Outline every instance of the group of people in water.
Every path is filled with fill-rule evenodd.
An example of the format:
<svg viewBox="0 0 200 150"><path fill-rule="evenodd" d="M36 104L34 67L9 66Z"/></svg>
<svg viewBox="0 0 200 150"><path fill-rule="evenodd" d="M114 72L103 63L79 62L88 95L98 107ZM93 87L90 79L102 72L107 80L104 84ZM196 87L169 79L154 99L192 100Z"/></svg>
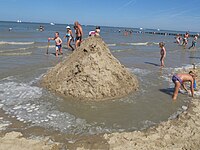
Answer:
<svg viewBox="0 0 200 150"><path fill-rule="evenodd" d="M194 89L196 89L196 78L197 76L195 72L193 71L188 72L190 73L182 73L176 74L172 76L172 80L175 85L174 90L172 97L173 100L176 100L179 92L180 88L183 88L186 92L190 93L191 91L191 96L194 97ZM176 44L183 45L185 49L188 44L189 33L187 31L182 39L180 35L181 34L177 34L176 39ZM159 44L160 50L161 59L160 57L161 67L164 67L164 60L166 56L166 50L164 46L165 46L165 44L164 42L160 42ZM192 42L192 46L189 47L189 49L193 48L197 48L196 47L197 40L199 35L197 35L199 34L195 35ZM186 88L185 83L188 82L190 83L190 91ZM193 68L195 69L195 64L193 64L194 66ZM182 42L181 44L181 40L183 40Z"/></svg>
<svg viewBox="0 0 200 150"><path fill-rule="evenodd" d="M179 45L183 45L185 49L188 44L189 34L189 32L186 32L183 37L183 39L180 34L177 34L176 37L176 43ZM196 34L193 39L192 41L192 45L187 49L196 48L196 45L199 34Z"/></svg>
<svg viewBox="0 0 200 150"><path fill-rule="evenodd" d="M67 31L65 36L64 37L66 40L67 38L67 48L72 49L70 50L74 51L74 49L80 46L83 39L83 31L82 27L78 21L74 22L74 28L76 36L75 38L74 38L72 30L69 25L66 27ZM55 42L56 51L56 55L57 57L60 53L61 55L63 54L62 51L62 45L63 41L62 40L59 36L59 32L56 32L55 35L56 36L52 38L48 38L48 43L50 40L54 40ZM100 34L100 28L101 27L97 26L95 31L91 31L89 32L89 36L99 36ZM71 42L75 42L75 46L74 48L71 44Z"/></svg>
<svg viewBox="0 0 200 150"><path fill-rule="evenodd" d="M72 49L73 52L74 48L71 44L72 40L73 42L75 41L75 48L79 47L82 41L83 33L82 27L77 20L74 24L75 33L76 35L75 40L74 39L72 31L70 27L71 26L68 26L66 27L67 31L65 36L64 37L66 40L67 38L67 47ZM62 45L63 41L62 40L59 36L59 32L56 32L55 35L56 36L52 38L48 38L48 43L50 40L54 40L55 42L56 52L56 56L58 56L58 54L62 54L60 55L64 54L62 52Z"/></svg>
<svg viewBox="0 0 200 150"><path fill-rule="evenodd" d="M190 82L190 88L191 96L194 97L194 90L196 87L196 80L195 80L197 76L193 71L188 72L190 73L181 73L173 75L172 80L175 85L174 90L173 97L172 95L173 100L176 100L178 95L179 89L182 88L188 92L189 94L189 90L186 88L185 84L186 82ZM67 31L65 36L64 37L66 40L67 38L67 47L71 49L72 51L76 48L80 46L82 41L83 33L82 27L77 21L74 23L74 27L76 36L74 39L73 34L71 29L70 26L68 26L66 27ZM58 53L63 54L62 49L62 40L59 36L59 34L57 31L55 34L55 37L51 38L48 38L48 41L53 40L55 41L56 52L56 56L58 56ZM164 61L166 54L165 44L164 42L160 42L159 44L160 50L161 59L160 57L161 67L163 67L165 66ZM179 34L177 34L176 41L177 44L181 45L181 39L182 41L183 39L182 44L185 48L186 47L188 43L189 34L187 31L186 33L182 39ZM100 32L100 27L97 26L95 31L91 31L89 32L89 36L99 36ZM189 49L191 48L195 48L196 46L197 39L199 35L195 35L193 40L192 42L192 46L189 47ZM75 48L71 45L71 42L74 42L75 40Z"/></svg>

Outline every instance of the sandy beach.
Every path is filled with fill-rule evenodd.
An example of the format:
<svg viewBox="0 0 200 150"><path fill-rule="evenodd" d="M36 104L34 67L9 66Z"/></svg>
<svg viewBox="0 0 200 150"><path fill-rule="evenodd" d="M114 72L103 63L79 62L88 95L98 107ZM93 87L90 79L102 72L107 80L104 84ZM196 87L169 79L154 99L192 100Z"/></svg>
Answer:
<svg viewBox="0 0 200 150"><path fill-rule="evenodd" d="M105 134L103 136L106 142L107 140L106 146L98 145L102 142L99 142L100 138L96 138L96 142L88 138L84 139L82 145L79 140L79 143L70 144L70 149L80 149L78 150L85 149L110 149L119 150L124 149L129 150L127 149L146 150L170 150L168 149L177 150L186 150L190 149L194 150L198 150L200 146L200 102L198 98L193 98L187 108L182 108L186 110L175 119L166 121L159 124L146 130L140 131L129 132ZM60 149L59 144L50 141L48 137L44 139L28 139L24 138L22 134L18 132L13 131L6 134L0 137L0 149L19 150L27 149L34 150L42 149L43 150L55 150ZM198 75L197 82L197 88L200 88L200 79L199 81L200 73L200 68L195 70ZM3 127L2 123L1 125L2 129ZM69 147L66 144L65 147Z"/></svg>
<svg viewBox="0 0 200 150"><path fill-rule="evenodd" d="M0 149L3 150L36 150L58 150L59 148L59 144L53 143L47 138L43 139L28 139L24 138L22 134L19 132L14 132L14 131L6 134L2 137L0 137Z"/></svg>

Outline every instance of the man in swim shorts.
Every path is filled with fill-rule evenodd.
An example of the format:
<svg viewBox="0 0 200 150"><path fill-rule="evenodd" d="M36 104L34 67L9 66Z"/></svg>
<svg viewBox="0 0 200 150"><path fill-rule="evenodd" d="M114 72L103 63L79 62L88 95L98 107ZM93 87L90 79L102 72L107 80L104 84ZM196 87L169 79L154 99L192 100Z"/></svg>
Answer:
<svg viewBox="0 0 200 150"><path fill-rule="evenodd" d="M78 21L77 20L74 24L74 27L76 35L76 40L75 44L76 48L80 46L81 42L82 42L83 32L82 28Z"/></svg>
<svg viewBox="0 0 200 150"><path fill-rule="evenodd" d="M188 43L189 33L187 31L184 35L183 41L182 45L186 48L186 47Z"/></svg>
<svg viewBox="0 0 200 150"><path fill-rule="evenodd" d="M192 97L194 97L194 82L195 78L197 75L192 71L191 71L187 74L183 74L185 73L173 75L172 80L174 82L175 86L173 96L172 95L173 100L176 100L178 95L179 90L181 87L181 86L188 92L190 91L188 90L187 89L184 83L186 82L190 82L190 89Z"/></svg>

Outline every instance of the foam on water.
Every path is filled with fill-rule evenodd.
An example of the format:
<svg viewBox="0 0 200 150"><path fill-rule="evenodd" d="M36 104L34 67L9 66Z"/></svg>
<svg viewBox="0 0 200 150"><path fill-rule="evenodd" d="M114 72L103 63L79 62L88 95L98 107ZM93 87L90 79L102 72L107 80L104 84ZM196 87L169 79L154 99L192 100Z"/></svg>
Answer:
<svg viewBox="0 0 200 150"><path fill-rule="evenodd" d="M43 49L47 49L47 46L38 46L35 48ZM50 45L49 48L55 48L55 45Z"/></svg>
<svg viewBox="0 0 200 150"><path fill-rule="evenodd" d="M29 47L27 48L23 48L13 49L5 50L1 50L0 53L7 52L20 51L25 51L30 49L34 47Z"/></svg>
<svg viewBox="0 0 200 150"><path fill-rule="evenodd" d="M0 41L0 45L31 45L35 43L36 42L12 42Z"/></svg>
<svg viewBox="0 0 200 150"><path fill-rule="evenodd" d="M160 43L152 42L146 42L142 43L122 43L110 44L106 44L110 47L121 46L146 46L157 45Z"/></svg>
<svg viewBox="0 0 200 150"><path fill-rule="evenodd" d="M7 121L3 120L2 116L0 119L0 131L5 130L6 130L7 127L12 124L10 121Z"/></svg>
<svg viewBox="0 0 200 150"><path fill-rule="evenodd" d="M122 50L118 49L116 50L110 50L113 52L122 52L133 51L133 49L120 49Z"/></svg>
<svg viewBox="0 0 200 150"><path fill-rule="evenodd" d="M172 68L163 68L163 69L166 73L160 77L163 78L164 81L171 82L170 86L171 85L173 85L173 82L171 80L172 76L177 73L181 71L187 71L191 69L193 69L193 65L188 64L180 67ZM195 64L196 67L199 67L200 64Z"/></svg>
<svg viewBox="0 0 200 150"><path fill-rule="evenodd" d="M77 118L73 115L66 112L62 112L58 110L54 103L60 99L52 95L48 92L41 88L25 83L19 83L11 81L5 79L0 81L0 104L1 108L6 112L4 113L9 115L13 118L24 123L28 123L32 126L38 126L48 128L52 128L60 131L66 133L71 133L75 134L88 133L93 134L105 132L109 132L112 130L101 127L96 123L88 124L85 119ZM49 99L53 97L55 98L52 103ZM7 79L12 79L11 77Z"/></svg>
<svg viewBox="0 0 200 150"><path fill-rule="evenodd" d="M151 71L146 69L134 68L128 68L129 71L134 73L134 74L142 76L141 75L143 76L151 73Z"/></svg>
<svg viewBox="0 0 200 150"><path fill-rule="evenodd" d="M33 53L31 52L20 52L18 53L0 53L0 56L20 56L31 55Z"/></svg>

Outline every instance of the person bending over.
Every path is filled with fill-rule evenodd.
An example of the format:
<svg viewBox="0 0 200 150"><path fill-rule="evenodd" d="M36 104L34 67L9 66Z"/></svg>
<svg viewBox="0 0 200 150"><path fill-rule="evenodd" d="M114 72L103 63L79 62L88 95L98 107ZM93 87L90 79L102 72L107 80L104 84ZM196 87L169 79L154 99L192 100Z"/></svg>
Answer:
<svg viewBox="0 0 200 150"><path fill-rule="evenodd" d="M174 83L175 84L174 91L172 98L174 100L176 100L178 95L179 90L181 87L189 93L189 90L186 88L185 83L188 82L190 83L190 86L191 96L194 97L194 81L197 76L193 71L190 71L188 74L182 73L174 75L173 74L172 80Z"/></svg>

